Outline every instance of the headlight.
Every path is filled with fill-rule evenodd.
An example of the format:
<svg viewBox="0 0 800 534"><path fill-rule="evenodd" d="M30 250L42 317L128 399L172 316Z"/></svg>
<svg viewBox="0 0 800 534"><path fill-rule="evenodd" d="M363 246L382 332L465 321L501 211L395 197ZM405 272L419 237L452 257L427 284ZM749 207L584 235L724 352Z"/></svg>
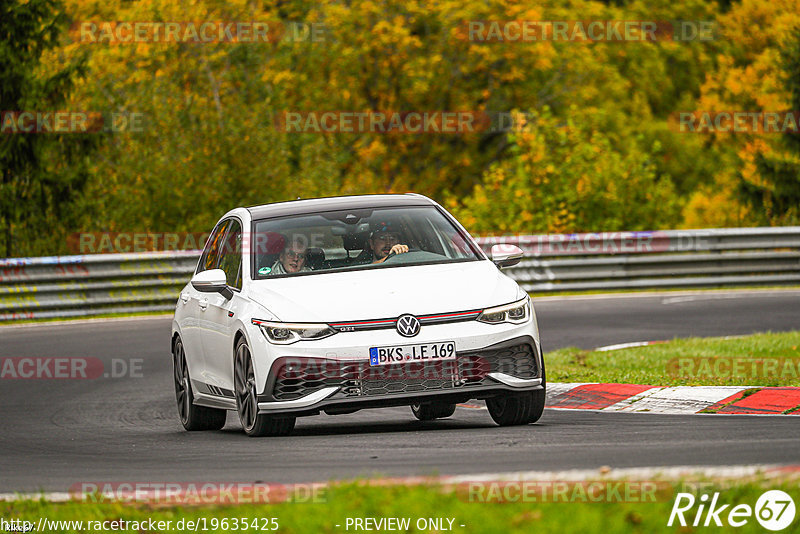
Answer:
<svg viewBox="0 0 800 534"><path fill-rule="evenodd" d="M529 316L529 306L530 299L526 296L524 299L510 304L486 309L478 316L477 320L486 323L493 324L497 324L506 322L515 324L522 323L528 320Z"/></svg>
<svg viewBox="0 0 800 534"><path fill-rule="evenodd" d="M259 326L262 332L271 343L285 345L291 344L301 340L314 340L321 339L333 335L338 332L326 324L306 323L287 323L252 319L252 324Z"/></svg>

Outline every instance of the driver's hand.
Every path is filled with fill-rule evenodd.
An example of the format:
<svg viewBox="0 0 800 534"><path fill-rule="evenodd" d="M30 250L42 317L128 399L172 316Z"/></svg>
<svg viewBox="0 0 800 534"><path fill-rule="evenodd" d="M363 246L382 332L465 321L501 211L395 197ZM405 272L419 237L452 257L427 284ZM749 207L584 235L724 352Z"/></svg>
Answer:
<svg viewBox="0 0 800 534"><path fill-rule="evenodd" d="M382 263L392 256L398 254L406 253L409 251L409 247L407 245L397 244L392 247L387 255L383 258L373 263Z"/></svg>

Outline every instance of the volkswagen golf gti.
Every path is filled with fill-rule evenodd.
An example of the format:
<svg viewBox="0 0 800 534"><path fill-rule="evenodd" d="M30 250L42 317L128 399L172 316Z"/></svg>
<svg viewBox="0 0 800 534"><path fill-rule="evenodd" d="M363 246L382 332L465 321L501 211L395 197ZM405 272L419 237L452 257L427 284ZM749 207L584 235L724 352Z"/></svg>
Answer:
<svg viewBox="0 0 800 534"><path fill-rule="evenodd" d="M490 416L499 425L523 425L539 420L545 404L545 370L535 313L529 295L500 269L519 263L524 252L513 245L495 245L488 257L456 219L434 201L418 194L357 196L299 200L232 210L223 216L209 236L192 279L179 294L172 326L172 350L176 399L181 422L186 430L214 430L224 427L227 411L236 411L245 433L254 436L289 434L300 416L350 413L369 408L409 406L416 419L429 420L453 416L457 404L473 399L484 399Z"/></svg>

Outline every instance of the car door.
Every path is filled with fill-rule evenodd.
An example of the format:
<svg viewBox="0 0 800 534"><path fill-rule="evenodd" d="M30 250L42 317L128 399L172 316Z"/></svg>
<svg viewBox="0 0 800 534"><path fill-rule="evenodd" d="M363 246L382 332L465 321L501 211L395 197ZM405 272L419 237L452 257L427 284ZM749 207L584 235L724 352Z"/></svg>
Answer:
<svg viewBox="0 0 800 534"><path fill-rule="evenodd" d="M225 395L232 395L233 359L233 339L235 332L236 314L241 304L242 274L242 225L238 218L232 218L221 247L218 267L226 273L227 284L234 291L231 300L218 293L206 293L207 307L205 311L205 328L203 328L203 346L206 364L205 375L208 384L226 391L216 391Z"/></svg>
<svg viewBox="0 0 800 534"><path fill-rule="evenodd" d="M207 293L202 293L196 290L190 283L182 291L179 297L178 308L176 313L189 369L190 375L194 381L205 382L206 362L203 344L203 331L207 326L206 313L208 304ZM219 262L219 256L223 240L231 219L226 219L218 224L209 236L198 264L195 273L216 268Z"/></svg>

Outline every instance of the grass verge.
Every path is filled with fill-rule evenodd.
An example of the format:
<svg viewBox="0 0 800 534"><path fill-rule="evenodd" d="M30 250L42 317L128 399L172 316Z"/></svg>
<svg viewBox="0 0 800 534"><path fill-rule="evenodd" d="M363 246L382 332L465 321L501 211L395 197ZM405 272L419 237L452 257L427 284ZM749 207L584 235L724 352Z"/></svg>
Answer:
<svg viewBox="0 0 800 534"><path fill-rule="evenodd" d="M173 532L188 531L186 521L195 521L200 532L264 531L290 533L328 533L357 531L351 526L346 528L348 518L409 518L408 532L519 533L525 532L642 533L677 529L683 532L708 530L676 527L668 528L667 524L677 493L688 491L699 496L720 491L719 504L729 504L728 510L739 503L754 508L759 497L766 490L780 489L788 493L796 502L800 502L797 480L760 480L697 483L665 482L658 491L627 491L633 485L641 489L643 481L623 481L616 491L611 488L620 481L603 481L605 491L586 493L575 489L588 483L572 483L557 501L552 493L534 493L508 492L508 501L480 502L479 495L486 501L490 497L491 486L448 488L424 485L412 486L365 485L353 483L333 486L316 503L296 503L175 506L113 503L21 501L0 504L0 518L27 520L38 526L40 518L56 521L126 522L124 532ZM724 526L713 531L765 532L752 515L742 528L731 529L726 523L727 511L721 516ZM49 532L93 532L85 523L79 528L49 524ZM417 521L430 518L442 520L445 528L431 528L430 523L418 529ZM170 528L152 528L146 524L149 520L170 522ZM694 519L697 505L685 514L689 523ZM243 519L250 526L255 519L258 528L242 529ZM520 483L505 483L515 490L521 488ZM592 502L588 494L603 497ZM272 528L272 517L277 520L277 529ZM233 518L238 518L237 529L233 528ZM183 519L183 530L176 528Z"/></svg>
<svg viewBox="0 0 800 534"><path fill-rule="evenodd" d="M566 348L546 353L548 382L590 382L623 383L665 386L690 385L800 386L800 330L786 333L768 333L729 338L697 338L675 339L665 343L603 352Z"/></svg>

